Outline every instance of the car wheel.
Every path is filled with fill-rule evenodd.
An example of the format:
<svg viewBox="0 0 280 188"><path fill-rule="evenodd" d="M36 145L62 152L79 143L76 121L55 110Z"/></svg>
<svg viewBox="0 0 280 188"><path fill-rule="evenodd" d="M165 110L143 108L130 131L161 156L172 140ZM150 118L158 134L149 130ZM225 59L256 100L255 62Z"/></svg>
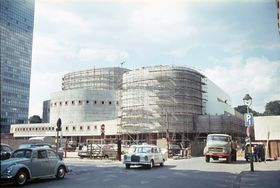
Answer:
<svg viewBox="0 0 280 188"><path fill-rule="evenodd" d="M149 169L152 169L154 165L154 161L152 160L151 160L149 165L148 166Z"/></svg>
<svg viewBox="0 0 280 188"><path fill-rule="evenodd" d="M60 166L57 171L56 178L59 179L63 179L65 175L65 167L61 166Z"/></svg>
<svg viewBox="0 0 280 188"><path fill-rule="evenodd" d="M16 184L21 186L25 184L27 180L28 176L26 170L20 170L15 177L14 181Z"/></svg>
<svg viewBox="0 0 280 188"><path fill-rule="evenodd" d="M165 160L164 159L162 163L160 163L160 165L162 168L164 165Z"/></svg>
<svg viewBox="0 0 280 188"><path fill-rule="evenodd" d="M210 156L206 155L205 158L205 160L207 163L210 162Z"/></svg>
<svg viewBox="0 0 280 188"><path fill-rule="evenodd" d="M129 169L130 168L130 164L125 164L126 169Z"/></svg>

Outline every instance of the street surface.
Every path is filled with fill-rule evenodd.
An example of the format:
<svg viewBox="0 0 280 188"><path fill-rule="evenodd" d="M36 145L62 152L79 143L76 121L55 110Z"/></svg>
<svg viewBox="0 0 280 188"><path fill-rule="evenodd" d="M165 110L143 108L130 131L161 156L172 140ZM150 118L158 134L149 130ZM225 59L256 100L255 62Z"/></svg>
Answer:
<svg viewBox="0 0 280 188"><path fill-rule="evenodd" d="M108 188L161 188L186 188L184 187L201 188L209 187L224 188L255 187L254 182L250 182L251 178L250 176L257 174L257 171L250 175L250 165L242 159L239 160L230 164L226 163L225 160L215 161L212 160L207 164L202 156L197 158L175 160L171 159L166 162L164 167L155 166L152 170L139 167L133 167L130 169L125 169L123 164L119 161L97 160L70 158L65 159L66 164L72 168L72 172L66 175L63 180L49 179L38 180L27 183L26 187L35 188L85 188L89 187ZM276 171L271 170L272 175L280 180L280 165L279 168L275 167ZM255 163L255 169L261 168L269 163ZM268 187L278 187L279 185L275 185L271 181ZM6 187L16 187L10 184ZM275 164L279 165L280 163L278 162ZM241 180L247 182L240 182Z"/></svg>

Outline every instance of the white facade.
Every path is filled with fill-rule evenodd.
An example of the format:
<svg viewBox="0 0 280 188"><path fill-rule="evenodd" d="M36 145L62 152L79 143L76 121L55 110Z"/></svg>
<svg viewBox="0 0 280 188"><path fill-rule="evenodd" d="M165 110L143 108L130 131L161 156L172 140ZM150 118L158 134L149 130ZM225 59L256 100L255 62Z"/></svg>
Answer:
<svg viewBox="0 0 280 188"><path fill-rule="evenodd" d="M68 136L66 137L75 136L100 136L101 132L101 125L104 124L105 126L105 135L116 135L117 133L117 127L118 121L116 120L110 120L106 121L85 122L75 123L63 123L62 126L62 130L61 132L62 136ZM14 136L15 137L29 137L46 136L50 136L55 137L56 135L56 124L52 123L42 123L38 124L15 124L11 125L11 129L10 131Z"/></svg>
<svg viewBox="0 0 280 188"><path fill-rule="evenodd" d="M206 95L207 100L206 101L206 114L211 115L220 115L226 113L224 112L229 113L233 115L235 114L234 110L231 105L232 101L231 97L220 88L214 83L211 80L207 79L206 78L207 82L206 81L207 92L203 95Z"/></svg>
<svg viewBox="0 0 280 188"><path fill-rule="evenodd" d="M258 140L267 140L268 138L268 133L269 135L269 139L272 140L280 140L280 116L260 116L258 117L254 117L254 125L255 139Z"/></svg>
<svg viewBox="0 0 280 188"><path fill-rule="evenodd" d="M54 93L51 94L50 120L50 123L56 123L59 117L60 119L61 117L62 123L70 123L87 122L116 119L118 111L119 105L118 106L117 92L112 90L106 90L98 91L100 90L78 89L74 89L72 90L66 90Z"/></svg>

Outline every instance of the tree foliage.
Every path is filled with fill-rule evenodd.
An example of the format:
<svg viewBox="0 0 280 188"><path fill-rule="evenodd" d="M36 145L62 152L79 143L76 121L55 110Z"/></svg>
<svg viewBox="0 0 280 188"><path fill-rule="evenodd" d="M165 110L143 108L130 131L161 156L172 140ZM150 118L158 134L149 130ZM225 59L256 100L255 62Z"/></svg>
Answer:
<svg viewBox="0 0 280 188"><path fill-rule="evenodd" d="M240 105L234 108L234 109L240 113L243 114L247 113L247 106L245 105ZM257 112L254 110L250 108L249 109L249 113L253 113L254 116L261 116L262 114L258 112Z"/></svg>
<svg viewBox="0 0 280 188"><path fill-rule="evenodd" d="M280 115L280 102L279 100L277 101L272 101L266 104L265 109L264 115L268 116L271 115Z"/></svg>
<svg viewBox="0 0 280 188"><path fill-rule="evenodd" d="M30 117L29 120L30 123L42 123L42 120L39 115L34 115Z"/></svg>

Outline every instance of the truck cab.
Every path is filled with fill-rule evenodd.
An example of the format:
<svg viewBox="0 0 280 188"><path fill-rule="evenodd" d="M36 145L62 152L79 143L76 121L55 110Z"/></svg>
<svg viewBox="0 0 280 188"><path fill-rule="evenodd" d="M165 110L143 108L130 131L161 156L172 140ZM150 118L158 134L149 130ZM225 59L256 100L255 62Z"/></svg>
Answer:
<svg viewBox="0 0 280 188"><path fill-rule="evenodd" d="M229 164L232 161L236 161L236 145L233 141L231 136L226 134L209 134L207 137L207 142L203 153L205 157L205 161L208 162L210 162L210 158L212 158L214 160L219 160L219 158L226 158L226 160Z"/></svg>

